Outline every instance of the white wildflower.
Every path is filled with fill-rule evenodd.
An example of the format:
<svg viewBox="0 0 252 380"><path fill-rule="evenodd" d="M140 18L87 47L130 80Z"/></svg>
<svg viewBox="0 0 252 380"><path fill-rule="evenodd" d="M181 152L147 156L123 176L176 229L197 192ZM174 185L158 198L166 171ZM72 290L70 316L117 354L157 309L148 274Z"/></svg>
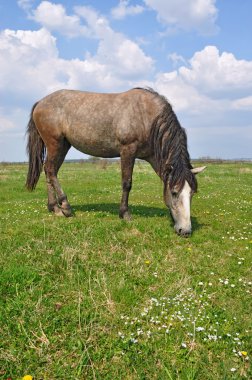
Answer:
<svg viewBox="0 0 252 380"><path fill-rule="evenodd" d="M198 332L204 331L206 329L203 327L197 327L196 330Z"/></svg>

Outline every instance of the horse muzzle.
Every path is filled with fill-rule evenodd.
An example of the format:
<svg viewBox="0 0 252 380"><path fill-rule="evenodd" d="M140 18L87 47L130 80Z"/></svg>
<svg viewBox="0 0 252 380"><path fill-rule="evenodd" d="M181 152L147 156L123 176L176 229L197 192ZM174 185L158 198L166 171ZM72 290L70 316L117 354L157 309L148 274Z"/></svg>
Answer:
<svg viewBox="0 0 252 380"><path fill-rule="evenodd" d="M177 234L182 237L188 237L190 236L192 232L192 228L190 227L186 228L176 225L175 224L174 228Z"/></svg>

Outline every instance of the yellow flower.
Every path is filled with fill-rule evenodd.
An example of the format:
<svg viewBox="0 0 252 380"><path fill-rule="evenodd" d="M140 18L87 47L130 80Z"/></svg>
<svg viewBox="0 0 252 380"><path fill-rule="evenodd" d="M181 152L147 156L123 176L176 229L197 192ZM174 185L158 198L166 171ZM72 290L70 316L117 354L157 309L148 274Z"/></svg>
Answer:
<svg viewBox="0 0 252 380"><path fill-rule="evenodd" d="M242 356L246 357L247 356L247 352L245 351L241 351Z"/></svg>
<svg viewBox="0 0 252 380"><path fill-rule="evenodd" d="M24 380L33 380L33 377L30 375L26 375L21 379Z"/></svg>
<svg viewBox="0 0 252 380"><path fill-rule="evenodd" d="M145 264L148 265L150 264L150 261L149 260L145 260Z"/></svg>

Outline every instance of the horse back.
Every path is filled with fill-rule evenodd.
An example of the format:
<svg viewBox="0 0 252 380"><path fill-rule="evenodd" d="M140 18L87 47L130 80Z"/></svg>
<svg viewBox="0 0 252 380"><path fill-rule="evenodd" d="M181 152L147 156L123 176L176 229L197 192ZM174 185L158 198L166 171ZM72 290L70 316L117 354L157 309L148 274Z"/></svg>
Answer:
<svg viewBox="0 0 252 380"><path fill-rule="evenodd" d="M120 155L121 146L137 142L139 151L147 149L147 142L150 131L151 121L155 116L157 111L157 106L149 93L135 89L123 93L105 94L68 90L60 90L49 95L40 101L35 110L33 115L35 123L44 141L52 138L55 139L66 138L73 147L87 154L104 157L116 157Z"/></svg>

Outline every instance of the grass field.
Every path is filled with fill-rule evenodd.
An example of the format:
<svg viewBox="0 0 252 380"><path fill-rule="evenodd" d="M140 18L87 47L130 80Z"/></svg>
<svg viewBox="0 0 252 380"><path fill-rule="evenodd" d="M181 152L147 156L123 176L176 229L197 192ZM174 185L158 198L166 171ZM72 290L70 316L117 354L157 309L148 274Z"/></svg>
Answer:
<svg viewBox="0 0 252 380"><path fill-rule="evenodd" d="M121 194L119 164L64 164L60 173L61 183L75 212L74 218L59 218L47 213L44 174L33 194L24 189L27 165L0 165L1 248L0 261L0 380L19 379L28 374L35 380L134 379L205 380L252 379L251 363L252 351L251 337L252 293L251 265L252 251L252 164L211 164L199 177L199 191L193 199L192 209L193 235L187 239L179 237L174 233L172 222L163 203L161 182L149 166L140 162L135 166L133 186L130 198L133 219L129 224L118 218L118 206Z"/></svg>

